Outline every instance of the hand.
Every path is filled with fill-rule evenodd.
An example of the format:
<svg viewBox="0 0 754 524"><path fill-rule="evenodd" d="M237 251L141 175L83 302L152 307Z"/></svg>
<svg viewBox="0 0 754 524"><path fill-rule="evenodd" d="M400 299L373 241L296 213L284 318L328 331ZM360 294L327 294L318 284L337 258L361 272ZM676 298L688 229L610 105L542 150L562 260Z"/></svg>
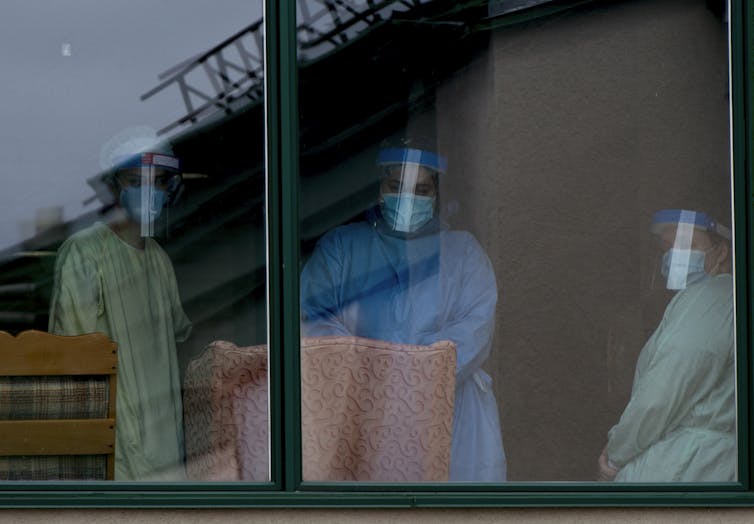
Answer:
<svg viewBox="0 0 754 524"><path fill-rule="evenodd" d="M607 452L607 447L606 445L599 457L598 462L598 469L597 480L603 482L608 482L613 481L619 470L611 465L609 459Z"/></svg>

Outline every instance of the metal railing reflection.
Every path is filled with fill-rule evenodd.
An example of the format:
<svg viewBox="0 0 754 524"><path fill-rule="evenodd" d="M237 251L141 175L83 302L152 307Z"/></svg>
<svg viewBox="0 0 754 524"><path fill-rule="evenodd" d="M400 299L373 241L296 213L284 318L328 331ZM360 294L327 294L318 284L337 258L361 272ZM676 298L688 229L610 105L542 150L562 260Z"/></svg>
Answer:
<svg viewBox="0 0 754 524"><path fill-rule="evenodd" d="M160 83L139 97L143 101L174 85L178 87L186 110L184 115L158 131L163 134L183 125L196 123L199 119L218 111L229 114L249 104L261 103L263 96L264 48L264 20L260 19L206 51L174 66L158 76ZM432 0L297 0L297 26L299 58L303 61L313 60L340 47L370 28L389 19L394 12L406 12Z"/></svg>

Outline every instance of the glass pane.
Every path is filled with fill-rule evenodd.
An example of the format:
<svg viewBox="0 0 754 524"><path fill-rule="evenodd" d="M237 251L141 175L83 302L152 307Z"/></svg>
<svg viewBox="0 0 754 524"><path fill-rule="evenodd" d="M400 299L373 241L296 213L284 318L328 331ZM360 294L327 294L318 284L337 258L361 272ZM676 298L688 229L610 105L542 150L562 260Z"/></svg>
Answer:
<svg viewBox="0 0 754 524"><path fill-rule="evenodd" d="M92 2L82 0L18 2L4 3L1 66L3 70L0 163L6 185L0 228L0 329L9 333L0 342L0 480L50 480L113 479L126 481L269 480L267 369L263 50L262 0L233 0L220 4L199 0ZM117 361L106 360L113 354L108 339L117 344ZM105 371L87 365L91 359L104 362ZM66 337L23 333L31 329ZM28 352L29 358L15 357L10 350ZM95 332L101 337L69 338Z"/></svg>
<svg viewBox="0 0 754 524"><path fill-rule="evenodd" d="M671 482L734 481L737 475L727 16L724 2L674 0L594 3L535 18L547 2L456 2L450 11L445 1L344 2L325 10L319 2L300 0L299 4L302 372L303 476L309 481L568 481Z"/></svg>

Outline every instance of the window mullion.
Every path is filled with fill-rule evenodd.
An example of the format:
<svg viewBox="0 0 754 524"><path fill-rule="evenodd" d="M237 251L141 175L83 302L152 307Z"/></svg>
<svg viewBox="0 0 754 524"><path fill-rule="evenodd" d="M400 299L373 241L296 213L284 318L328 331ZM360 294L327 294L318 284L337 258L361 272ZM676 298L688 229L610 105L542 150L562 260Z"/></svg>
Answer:
<svg viewBox="0 0 754 524"><path fill-rule="evenodd" d="M273 478L281 479L284 490L295 490L300 483L301 472L299 340L298 261L299 256L298 215L298 166L295 1L266 0L265 8L266 34L268 194L270 269L270 346L272 443L282 443L281 454L273 458Z"/></svg>

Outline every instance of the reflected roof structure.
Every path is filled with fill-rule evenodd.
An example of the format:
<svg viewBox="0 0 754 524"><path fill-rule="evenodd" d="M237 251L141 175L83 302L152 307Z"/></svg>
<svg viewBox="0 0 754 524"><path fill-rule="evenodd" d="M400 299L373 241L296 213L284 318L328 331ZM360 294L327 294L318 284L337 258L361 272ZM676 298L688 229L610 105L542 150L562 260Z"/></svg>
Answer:
<svg viewBox="0 0 754 524"><path fill-rule="evenodd" d="M297 0L298 27L301 182L303 191L330 186L347 187L348 197L319 198L315 207L303 206L301 229L304 255L323 232L359 214L371 203L375 187L347 176L341 167L345 162L373 162L375 145L404 126L410 112L432 101L435 86L465 65L478 50L488 45L488 29L495 25L495 16L521 9L521 2L424 0ZM160 132L169 139L187 174L182 204L169 212L170 227L164 230L161 242L173 261L187 314L196 323L255 309L265 298L265 223L263 22L258 20L213 47L164 71L153 88L141 95L142 100L169 89L184 101L185 115L172 122L166 122ZM71 234L101 218L99 209L41 232L0 255L0 323L13 329L46 328L56 248ZM219 272L207 269L226 266L230 256L240 262ZM102 173L88 179L93 188Z"/></svg>
<svg viewBox="0 0 754 524"><path fill-rule="evenodd" d="M231 112L240 105L261 100L263 96L263 58L264 52L263 23L260 19L207 51L178 64L159 75L160 83L142 95L140 99L145 100L166 89L177 87L186 107L186 115L160 129L160 133L166 133L182 125L196 122L215 111ZM324 57L350 42L361 34L389 21L399 12L411 16L418 7L433 2L426 0L297 0L297 18L300 22L297 27L299 60L304 64Z"/></svg>

